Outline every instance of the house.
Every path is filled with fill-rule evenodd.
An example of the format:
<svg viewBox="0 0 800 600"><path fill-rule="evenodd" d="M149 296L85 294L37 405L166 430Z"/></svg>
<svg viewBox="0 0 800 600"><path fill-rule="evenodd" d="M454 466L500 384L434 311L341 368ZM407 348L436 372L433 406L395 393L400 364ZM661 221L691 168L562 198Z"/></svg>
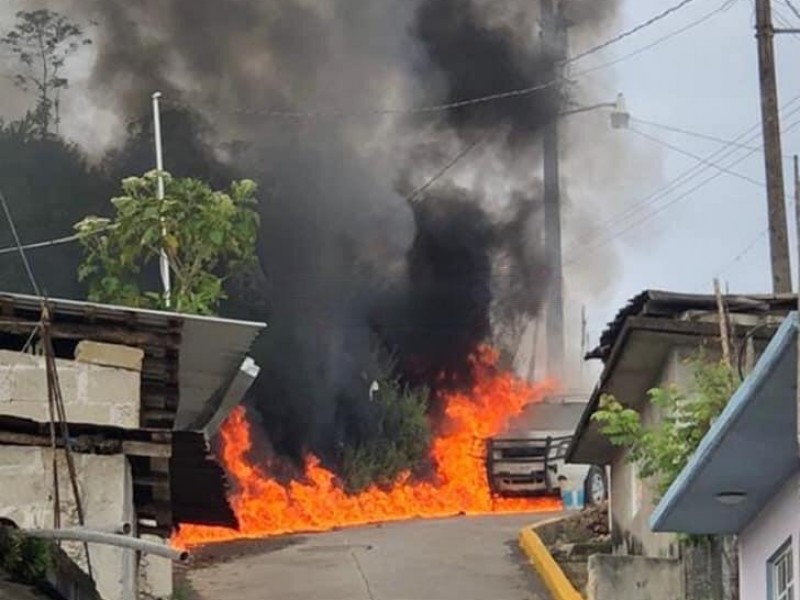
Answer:
<svg viewBox="0 0 800 600"><path fill-rule="evenodd" d="M131 527L133 535L165 545L174 529L184 523L236 527L236 518L228 502L226 475L210 451L208 439L240 401L259 371L247 353L263 324L0 293L0 517L26 530L51 529L58 526L78 527L80 511L85 515L85 527L105 531ZM70 557L93 577L103 600L131 599L139 597L167 598L172 594L172 563L163 558L105 545L90 544L87 553L82 544L64 544ZM58 388L69 435L61 427L61 417L54 431L50 391ZM45 328L52 341L54 372L40 343ZM58 386L53 386L52 372L57 374Z"/></svg>
<svg viewBox="0 0 800 600"><path fill-rule="evenodd" d="M800 549L800 506L797 499L800 486L800 450L798 446L798 316L794 312L782 325L753 370L734 394L726 408L704 438L688 463L653 512L649 522L654 531L738 536L740 599L745 600L787 600L797 596L800 579L798 556Z"/></svg>
<svg viewBox="0 0 800 600"><path fill-rule="evenodd" d="M612 541L615 554L674 559L681 554L676 536L650 530L649 520L656 499L650 486L640 480L636 466L629 463L627 450L612 445L592 418L605 394L612 395L625 405L638 411L646 424L656 422L660 417L656 409L648 402L648 390L670 383L687 390L693 383L693 371L684 361L702 348L709 357L718 354L720 331L717 300L713 295L683 294L659 291L646 291L629 301L602 335L599 346L586 357L603 360L604 368L580 420L567 455L568 462L608 466ZM784 317L797 304L794 296L737 296L724 296L732 341L737 349L743 371L764 348Z"/></svg>

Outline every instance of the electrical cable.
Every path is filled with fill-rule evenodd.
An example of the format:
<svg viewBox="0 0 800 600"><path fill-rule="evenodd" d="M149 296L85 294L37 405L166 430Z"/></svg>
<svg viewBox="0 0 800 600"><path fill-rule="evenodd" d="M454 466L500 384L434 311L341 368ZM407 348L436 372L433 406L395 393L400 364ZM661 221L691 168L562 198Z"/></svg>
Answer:
<svg viewBox="0 0 800 600"><path fill-rule="evenodd" d="M695 0L682 0L642 23L606 41L580 53L568 59L567 63L575 62L593 54L635 34L644 29L651 26L683 8Z"/></svg>
<svg viewBox="0 0 800 600"><path fill-rule="evenodd" d="M569 81L562 78L557 78L552 80L516 89L434 105L404 108L382 108L354 111L332 111L322 110L290 111L246 109L236 109L232 113L259 116L307 119L325 117L338 117L357 116L366 114L381 115L418 114L447 111L504 99L528 95ZM565 60L563 64L568 65L594 54L618 42L631 36L669 16L695 0L683 0L642 23L606 41ZM673 32L649 45L626 56L603 65L596 66L571 75L571 77L577 77L618 63L696 26L729 7L736 0L727 0L722 6L696 21L675 32Z"/></svg>
<svg viewBox="0 0 800 600"><path fill-rule="evenodd" d="M489 138L491 134L486 134L464 148L438 172L410 194L405 198L405 202L412 203L419 200L426 190L430 188L434 184L457 164L477 147L483 143Z"/></svg>
<svg viewBox="0 0 800 600"><path fill-rule="evenodd" d="M728 169L718 164L663 140L629 126L628 130L656 144L683 155L692 158L700 163L752 184L760 188L765 188L766 184L762 181L757 180L748 176ZM758 151L756 147L753 151Z"/></svg>
<svg viewBox="0 0 800 600"><path fill-rule="evenodd" d="M19 253L29 280L34 291L37 296L41 296L41 292L36 280L22 244L12 217L4 194L0 189L0 202L13 236L16 248Z"/></svg>
<svg viewBox="0 0 800 600"><path fill-rule="evenodd" d="M718 171L695 186L664 204L654 211L648 214L619 231L605 238L601 238L596 244L587 244L582 247L575 248L574 252L575 256L567 259L564 264L566 266L576 263L585 253L593 251L620 237L629 231L643 224L677 203L686 198L702 187L721 176L722 172ZM749 152L732 163L728 166L733 166L741 162L759 150L761 148ZM800 119L784 129L785 133L800 125ZM800 111L799 107L796 111Z"/></svg>
<svg viewBox="0 0 800 600"><path fill-rule="evenodd" d="M721 144L725 146L735 146L743 149L750 150L757 149L757 147L739 143L735 141L683 128L643 119L630 115L631 122L653 127L674 133L677 133L696 138ZM783 155L787 159L793 158L789 155Z"/></svg>
<svg viewBox="0 0 800 600"><path fill-rule="evenodd" d="M656 204L670 194L709 170L709 167L695 165L672 179L660 188L648 194L643 198L625 209L596 225L596 230L599 234L609 228L618 225L635 217L645 209ZM733 155L738 150L722 148L707 156L705 160L721 160ZM757 123L735 138L734 143L748 136L751 131L759 129L761 125ZM727 167L733 166L754 152L761 150L761 147L747 147L751 151L743 157ZM800 95L797 95L782 107L784 111L800 100ZM566 254L578 251L581 247L589 245L583 242L578 242ZM796 107L783 115L783 119L789 117L800 111L800 107ZM750 135L750 138L755 138L761 135L757 132Z"/></svg>

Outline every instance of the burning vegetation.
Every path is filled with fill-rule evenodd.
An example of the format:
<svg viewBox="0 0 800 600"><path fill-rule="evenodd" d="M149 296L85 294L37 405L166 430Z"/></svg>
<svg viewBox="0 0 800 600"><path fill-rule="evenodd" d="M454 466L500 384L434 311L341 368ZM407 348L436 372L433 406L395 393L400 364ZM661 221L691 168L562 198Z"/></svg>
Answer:
<svg viewBox="0 0 800 600"><path fill-rule="evenodd" d="M244 409L238 409L224 426L222 432L222 455L224 463L234 481L233 505L240 524L239 530L192 526L182 528L172 541L177 545L184 546L248 537L260 537L287 533L323 531L339 527L408 519L546 510L558 510L561 502L554 499L496 498L490 492L485 469L485 440L501 431L509 418L521 412L528 403L537 401L554 390L551 383L527 385L508 373L497 370L497 353L485 347L469 361L474 373L474 385L470 391L445 393L442 399L445 414L440 433L433 442L431 452L434 468L433 474L423 479L415 479L408 472L388 487L373 486L357 494L347 494L335 474L321 466L319 459L312 455L306 458L304 476L284 485L271 471L270 462L252 457L253 434Z"/></svg>

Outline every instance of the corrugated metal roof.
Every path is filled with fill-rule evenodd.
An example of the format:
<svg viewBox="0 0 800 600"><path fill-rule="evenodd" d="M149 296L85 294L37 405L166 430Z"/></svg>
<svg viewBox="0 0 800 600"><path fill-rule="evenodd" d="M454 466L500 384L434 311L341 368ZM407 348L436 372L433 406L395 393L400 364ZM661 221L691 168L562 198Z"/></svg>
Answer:
<svg viewBox="0 0 800 600"><path fill-rule="evenodd" d="M675 318L681 314L690 311L716 311L716 297L711 294L693 294L654 290L646 290L633 298L620 310L601 335L599 345L585 356L588 360L598 358L604 360L608 357L629 316L648 316L664 318ZM797 306L797 296L793 294L772 295L766 294L731 294L723 296L727 308L730 312L741 313L761 313L778 312L784 314Z"/></svg>
<svg viewBox="0 0 800 600"><path fill-rule="evenodd" d="M222 418L218 410L222 405L222 398L242 366L257 335L266 327L266 323L167 312L62 299L47 298L47 302L52 309L54 321L67 315L91 322L118 323L134 330L145 329L161 330L179 333L179 381L180 395L175 420L175 429L203 429L207 423L198 423L198 418L205 414L208 420ZM11 304L18 310L40 311L42 297L0 292L0 304Z"/></svg>

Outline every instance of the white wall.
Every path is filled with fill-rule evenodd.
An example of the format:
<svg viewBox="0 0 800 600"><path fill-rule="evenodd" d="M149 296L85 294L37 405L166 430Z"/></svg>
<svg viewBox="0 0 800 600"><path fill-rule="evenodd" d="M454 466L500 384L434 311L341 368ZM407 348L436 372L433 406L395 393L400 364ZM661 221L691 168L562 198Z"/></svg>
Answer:
<svg viewBox="0 0 800 600"><path fill-rule="evenodd" d="M610 490L613 501L611 505L612 527L615 533L615 554L639 554L653 558L676 558L679 553L677 535L666 533L655 533L650 530L649 520L658 499L651 483L639 479L637 466L628 462L628 450L618 450L611 464L611 477ZM673 385L686 392L693 387L693 369L685 362L696 353L697 347L676 347L670 351L657 381L653 382L653 387ZM647 399L642 399L640 414L643 423L651 426L661 420L661 414ZM634 399L617 398L624 403L629 402Z"/></svg>
<svg viewBox="0 0 800 600"><path fill-rule="evenodd" d="M792 538L795 591L794 597L798 597L798 585L800 585L800 515L800 474L796 474L787 480L780 492L761 511L759 515L739 537L740 585L740 600L762 600L767 597L767 562L788 539Z"/></svg>

